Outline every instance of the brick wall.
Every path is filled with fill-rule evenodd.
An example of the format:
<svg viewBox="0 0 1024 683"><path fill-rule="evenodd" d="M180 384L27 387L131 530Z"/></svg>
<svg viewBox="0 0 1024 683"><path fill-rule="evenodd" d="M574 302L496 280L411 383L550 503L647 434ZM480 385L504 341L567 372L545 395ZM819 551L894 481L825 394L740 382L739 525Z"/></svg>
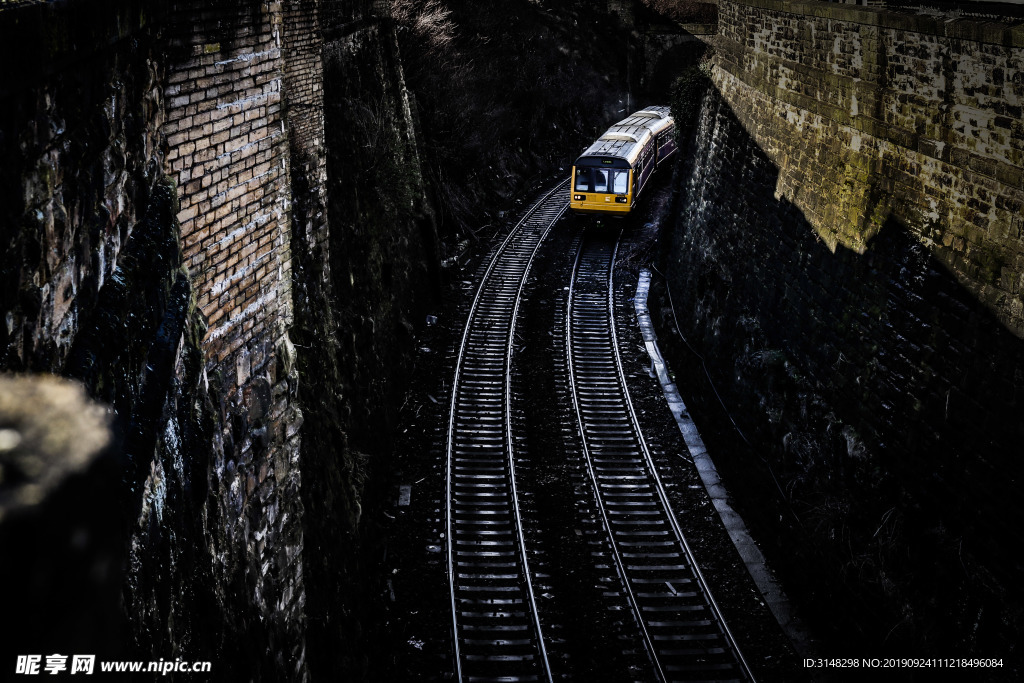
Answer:
<svg viewBox="0 0 1024 683"><path fill-rule="evenodd" d="M304 675L301 543L293 364L285 335L290 314L286 169L281 168L283 134L260 142L272 125L280 132L279 66L264 60L242 75L254 52L271 58L276 16L271 7L239 3L215 11L199 3L172 7L162 4L47 3L0 13L4 52L30 61L0 77L5 106L0 117L3 195L0 307L0 368L60 373L78 379L92 396L115 409L118 439L117 471L105 471L112 505L122 517L115 526L124 575L121 634L103 649L158 658L173 653L228 662L240 679L301 680ZM259 211L274 218L249 246L245 229ZM270 311L256 310L254 293L272 291ZM221 329L205 325L223 301ZM53 624L68 620L57 605L48 616ZM38 637L32 648L51 647Z"/></svg>
<svg viewBox="0 0 1024 683"><path fill-rule="evenodd" d="M167 120L163 129L170 147L166 164L179 186L180 214L187 265L195 281L199 303L210 324L205 341L211 360L224 368L236 361L237 382L244 383L253 365L262 366L267 359L248 346L255 339L280 337L290 320L289 184L287 170L287 145L281 99L283 68L280 41L282 29L280 3L264 4L258 14L225 15L218 20L205 19L205 23L232 22L231 31L208 31L191 24L189 33L173 40L172 45L187 54L170 66L167 81Z"/></svg>
<svg viewBox="0 0 1024 683"><path fill-rule="evenodd" d="M255 630L254 642L263 643L268 661L253 668L268 680L300 680L307 675L303 659L305 595L302 566L302 505L300 499L301 412L296 402L297 380L293 347L287 334L294 321L291 217L292 203L289 138L283 101L284 81L313 83L319 76L301 61L287 72L283 54L284 10L279 1L216 5L186 3L175 7L167 32L166 121L162 129L169 144L165 167L177 184L184 260L207 328L200 342L220 413L211 465L217 513L223 524L225 565L214 570L218 582L229 586L239 571L245 577L235 627Z"/></svg>
<svg viewBox="0 0 1024 683"><path fill-rule="evenodd" d="M292 192L292 228L304 251L309 251L313 261L324 266L318 280L325 285L327 280L328 246L326 195L327 174L324 123L323 42L319 0L287 0L284 4L284 29L282 47L285 71L284 96L287 109Z"/></svg>
<svg viewBox="0 0 1024 683"><path fill-rule="evenodd" d="M785 2L781 0L733 0L720 3L718 57L713 80L737 115L779 169L777 194L794 201L830 248L845 247L861 253L890 216L899 220L1018 336L1024 335L1024 150L1024 78L1024 28L939 17L891 14L877 9L818 2Z"/></svg>
<svg viewBox="0 0 1024 683"><path fill-rule="evenodd" d="M115 3L34 3L0 10L0 55L25 60L26 68L0 74L0 179L0 369L61 372L80 379L93 397L115 406L123 439L111 483L119 497L110 504L123 514L125 638L112 645L141 659L174 656L212 660L221 679L277 681L360 677L378 629L375 578L362 553L363 486L371 456L388 456L387 438L412 348L411 329L430 299L437 256L394 30L386 20L386 3L357 0L128 1ZM331 234L327 202L328 171L336 177L330 207L341 218ZM351 149L373 149L382 143L381 159L351 155ZM335 120L329 151L324 108ZM334 75L325 77L325 53L329 54ZM350 289L335 295L336 279Z"/></svg>

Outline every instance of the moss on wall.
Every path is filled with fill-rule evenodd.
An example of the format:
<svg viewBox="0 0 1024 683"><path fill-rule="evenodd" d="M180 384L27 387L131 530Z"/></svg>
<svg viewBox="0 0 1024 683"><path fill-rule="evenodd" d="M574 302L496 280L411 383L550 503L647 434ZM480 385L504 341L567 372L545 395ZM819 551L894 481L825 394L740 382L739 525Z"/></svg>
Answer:
<svg viewBox="0 0 1024 683"><path fill-rule="evenodd" d="M1019 102L1024 95L1024 32L1020 27L966 20L955 21L818 2L780 2L772 0L728 0L722 3L714 82L746 127L780 170L775 194L795 202L830 249L847 248L861 254L891 217L911 229L923 245L1018 336L1024 336L1024 246L1021 213L1024 203L1024 120Z"/></svg>
<svg viewBox="0 0 1024 683"><path fill-rule="evenodd" d="M703 103L692 154L679 177L677 212L665 263L675 312L665 309L667 331L676 323L700 359L679 344L674 364L705 439L732 492L808 617L832 648L848 647L875 652L1012 654L1023 627L1020 617L1024 598L1014 578L1022 566L1003 541L1024 521L1016 490L1022 474L1018 448L1024 437L1019 417L1024 389L1024 345L922 243L913 230L890 218L862 252L830 248L800 205L776 194L781 170L725 99L713 89ZM704 383L704 364L713 383Z"/></svg>

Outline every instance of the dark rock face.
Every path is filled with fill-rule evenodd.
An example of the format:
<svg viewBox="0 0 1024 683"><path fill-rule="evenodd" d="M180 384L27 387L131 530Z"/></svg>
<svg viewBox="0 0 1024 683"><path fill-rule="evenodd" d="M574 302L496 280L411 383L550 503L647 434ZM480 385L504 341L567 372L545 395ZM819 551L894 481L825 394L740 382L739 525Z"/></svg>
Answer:
<svg viewBox="0 0 1024 683"><path fill-rule="evenodd" d="M64 362L84 316L94 305L99 291L115 270L119 253L133 226L144 217L154 185L162 178L159 127L162 121L162 97L158 70L152 59L153 37L141 30L135 41L85 62L73 63L51 73L44 67L56 65L25 64L26 71L39 79L30 86L20 81L5 82L5 104L0 120L0 142L3 215L0 261L0 306L7 318L0 328L0 365L14 371L44 371L56 369Z"/></svg>
<svg viewBox="0 0 1024 683"><path fill-rule="evenodd" d="M769 549L823 631L881 650L941 653L953 650L984 656L1011 652L1020 632L1020 561L1004 542L1024 520L1017 490L1021 474L1020 448L1024 432L1019 416L1024 398L1024 344L969 292L902 226L891 219L861 254L841 248L830 252L799 209L774 195L778 171L715 91L705 98L691 158L678 175L678 216L669 239L666 268L681 333L702 357L713 384L690 397L709 427L722 424L718 458L739 498L755 501L747 515L775 545ZM680 351L677 360L696 371L691 386L703 372L692 354ZM824 604L844 617L814 607Z"/></svg>
<svg viewBox="0 0 1024 683"><path fill-rule="evenodd" d="M74 6L41 9L19 6L0 15L2 34L33 45L65 36L51 51L33 48L31 70L0 82L6 105L0 114L2 221L0 233L0 369L68 374L116 411L116 442L102 476L107 504L94 515L112 533L106 549L124 569L123 586L103 593L106 618L118 615L117 590L126 611L106 632L115 652L141 659L175 657L213 661L217 679L282 681L358 674L367 658L358 624L375 600L360 540L370 532L359 514L376 492L363 489L370 458L387 456L392 407L400 396L413 323L431 300L437 270L433 225L424 202L412 123L393 33L367 2L296 0L285 3L160 3L146 10L95 3L85 16ZM53 652L45 628L25 652ZM87 15L80 36L102 36L83 50L72 25ZM325 136L325 105L341 128ZM324 78L325 35L329 35L328 78ZM380 143L380 158L364 153Z"/></svg>
<svg viewBox="0 0 1024 683"><path fill-rule="evenodd" d="M377 23L331 41L325 46L325 84L332 96L325 112L328 151L329 209L333 229L330 243L331 283L336 298L335 312L348 332L338 336L340 362L346 379L340 389L353 447L364 452L377 449L375 444L394 422L386 407L396 405L395 387L382 380L392 373L401 374L404 364L397 349L410 346L414 322L408 312L421 309L430 301L432 282L436 277L437 244L433 225L424 203L422 174L394 33L387 24Z"/></svg>
<svg viewBox="0 0 1024 683"><path fill-rule="evenodd" d="M227 589L215 585L210 539L218 525L207 520L208 464L216 415L205 387L200 340L206 325L195 309L188 273L182 269L176 188L163 174L164 85L157 38L140 23L120 26L132 39L94 44L75 61L66 61L74 43L52 45L52 62L41 58L4 85L12 89L3 113L3 184L5 195L2 301L7 323L2 330L3 364L6 369L58 372L81 380L91 395L115 408L118 443L101 474L92 477L90 488L95 497L74 510L59 493L43 502L37 533L56 539L55 554L65 546L60 516L78 517L86 533L104 539L112 569L126 584L111 591L95 591L99 625L91 639L99 644L73 651L164 656L174 651L211 652L225 632L223 618ZM27 632L22 652L51 651L83 641L52 641L53 632L41 629ZM109 16L99 12L80 27L82 37L99 33ZM52 605L53 623L75 618L75 610ZM128 621L105 622L117 612L123 589ZM64 586L70 583L49 573L34 572ZM35 542L18 550L36 556ZM4 15L7 28L22 15ZM63 562L44 552L56 566ZM65 550L74 554L74 538Z"/></svg>
<svg viewBox="0 0 1024 683"><path fill-rule="evenodd" d="M385 19L368 13L325 34L323 61L326 191L324 208L331 224L312 252L295 249L294 264L304 273L302 290L297 290L297 324L294 331L304 417L302 431L307 458L303 466L303 503L306 510L304 568L307 583L308 653L311 670L318 676L364 679L374 642L386 626L382 620L383 579L375 573L384 542L376 527L376 508L387 476L412 347L414 327L423 320L437 293L437 241L431 210L426 203L417 145L393 30ZM322 260L310 257L318 251L331 256Z"/></svg>

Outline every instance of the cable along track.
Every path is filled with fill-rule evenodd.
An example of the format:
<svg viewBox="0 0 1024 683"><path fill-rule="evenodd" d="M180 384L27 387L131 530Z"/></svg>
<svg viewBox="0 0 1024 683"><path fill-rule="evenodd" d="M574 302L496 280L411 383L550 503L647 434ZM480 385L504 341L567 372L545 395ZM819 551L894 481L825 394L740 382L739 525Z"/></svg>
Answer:
<svg viewBox="0 0 1024 683"><path fill-rule="evenodd" d="M754 681L753 676L734 641L708 589L674 515L640 427L626 385L616 334L613 272L619 239L585 235L576 257L569 294L566 318L566 351L571 399L582 442L583 463L593 491L595 507L609 542L610 553L622 584L622 598L628 602L653 666L656 681Z"/></svg>
<svg viewBox="0 0 1024 683"><path fill-rule="evenodd" d="M536 252L547 233L568 208L568 181L564 181L534 203L500 246L485 271L471 307L457 356L447 437L446 474L446 532L448 572L450 585L456 681L552 681L551 673L534 594L516 486L511 417L511 361L516 320L522 289Z"/></svg>

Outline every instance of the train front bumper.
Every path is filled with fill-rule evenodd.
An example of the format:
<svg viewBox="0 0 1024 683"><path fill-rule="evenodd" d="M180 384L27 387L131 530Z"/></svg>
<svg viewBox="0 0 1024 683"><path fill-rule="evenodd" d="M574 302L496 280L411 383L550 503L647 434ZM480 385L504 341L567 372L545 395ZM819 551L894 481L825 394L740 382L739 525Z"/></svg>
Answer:
<svg viewBox="0 0 1024 683"><path fill-rule="evenodd" d="M612 215L625 215L631 211L631 198L627 195L600 194L590 193L585 194L573 193L570 202L570 209L578 213Z"/></svg>

